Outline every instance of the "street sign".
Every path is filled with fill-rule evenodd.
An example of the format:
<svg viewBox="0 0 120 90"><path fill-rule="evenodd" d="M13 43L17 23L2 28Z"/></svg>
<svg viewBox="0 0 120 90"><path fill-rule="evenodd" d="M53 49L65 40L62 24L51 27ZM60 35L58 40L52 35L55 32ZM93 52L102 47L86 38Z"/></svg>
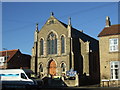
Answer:
<svg viewBox="0 0 120 90"><path fill-rule="evenodd" d="M66 75L70 77L75 77L77 73L77 71L75 71L72 69L68 70L70 71L66 71Z"/></svg>

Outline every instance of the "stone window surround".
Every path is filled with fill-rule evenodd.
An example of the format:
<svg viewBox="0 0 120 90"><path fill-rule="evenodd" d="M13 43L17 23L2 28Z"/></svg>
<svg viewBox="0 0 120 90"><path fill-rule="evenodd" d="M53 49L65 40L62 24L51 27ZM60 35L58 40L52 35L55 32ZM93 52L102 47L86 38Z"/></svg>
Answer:
<svg viewBox="0 0 120 90"><path fill-rule="evenodd" d="M66 53L66 37L63 33L60 37L60 44L62 42L61 39L62 35L64 38L64 52L63 54L61 49L61 55L65 55ZM61 44L61 48L62 50L62 46Z"/></svg>
<svg viewBox="0 0 120 90"><path fill-rule="evenodd" d="M119 38L117 37L112 37L114 38L109 38L109 51L110 53L115 52L119 52ZM117 45L110 45L110 40L112 40L113 39L117 39ZM110 50L110 46L112 46L113 49L113 46L117 46L118 49L116 50Z"/></svg>
<svg viewBox="0 0 120 90"><path fill-rule="evenodd" d="M111 76L110 80L120 80L120 61L110 61L110 76ZM115 69L117 69L118 70L118 79L116 79L116 77L115 77ZM115 65L118 65L118 68L115 68ZM112 73L113 73L113 76L112 76ZM113 71L111 72L111 70ZM117 64L116 64L117 63ZM112 78L113 77L113 78Z"/></svg>
<svg viewBox="0 0 120 90"><path fill-rule="evenodd" d="M44 39L42 37L40 40L40 55L44 55ZM41 45L42 43L42 47ZM41 51L41 49L42 49L42 50Z"/></svg>
<svg viewBox="0 0 120 90"><path fill-rule="evenodd" d="M54 30L52 30L48 32L47 37L48 37L48 35L52 32L56 34L56 38L57 38L57 54L52 54L50 56L53 55L53 56L60 56L58 55L58 48L61 48L61 37L64 36L64 43L65 43L65 46L64 49L65 49L65 52L64 53L61 53L61 50L60 50L60 55L66 55L66 36L64 34L60 35L60 38L58 38L58 34ZM45 43L43 43L43 55L40 54L40 57L45 57L46 55L50 55L47 53L47 45L45 45ZM40 41L42 38L44 42L46 42L46 44L47 44L47 38L46 41L45 40L42 36L39 40ZM58 47L58 44L60 45L60 47ZM46 55L45 55L46 52ZM45 48L46 47L46 49ZM59 39L60 39L60 40ZM59 41L59 42L58 42ZM46 51L45 51L46 50Z"/></svg>
<svg viewBox="0 0 120 90"><path fill-rule="evenodd" d="M60 64L61 70L62 73L66 72L66 64L67 63L63 62ZM62 66L63 63L65 67L64 66L65 71L62 70L63 67Z"/></svg>
<svg viewBox="0 0 120 90"><path fill-rule="evenodd" d="M42 72L44 72L43 63L40 63L39 66L39 70L40 74ZM42 65L42 69L41 71L41 67Z"/></svg>
<svg viewBox="0 0 120 90"><path fill-rule="evenodd" d="M53 32L49 33L49 35L47 37L47 46L48 54L57 54L57 50L58 52L57 48L58 44L57 45L58 40L57 42L57 37L55 33Z"/></svg>

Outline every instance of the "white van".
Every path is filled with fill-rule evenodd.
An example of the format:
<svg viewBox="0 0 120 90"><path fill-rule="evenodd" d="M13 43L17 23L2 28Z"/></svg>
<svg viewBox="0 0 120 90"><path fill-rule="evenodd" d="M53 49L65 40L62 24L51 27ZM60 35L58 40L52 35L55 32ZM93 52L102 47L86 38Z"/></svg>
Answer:
<svg viewBox="0 0 120 90"><path fill-rule="evenodd" d="M2 85L5 86L12 86L10 85L17 86L15 87L30 85L28 86L33 85L37 85L37 82L33 81L33 80L28 78L28 77L24 71L25 70L19 69L4 69L0 70L0 78L2 82Z"/></svg>

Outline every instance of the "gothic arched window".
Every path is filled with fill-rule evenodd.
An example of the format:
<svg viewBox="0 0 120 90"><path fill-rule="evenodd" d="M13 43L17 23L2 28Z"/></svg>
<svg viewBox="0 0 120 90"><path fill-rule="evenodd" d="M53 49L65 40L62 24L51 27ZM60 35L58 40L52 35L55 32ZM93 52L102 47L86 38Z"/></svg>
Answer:
<svg viewBox="0 0 120 90"><path fill-rule="evenodd" d="M42 38L40 41L40 55L43 55L44 49L44 42Z"/></svg>
<svg viewBox="0 0 120 90"><path fill-rule="evenodd" d="M43 72L43 64L40 64L39 70L41 71L39 72Z"/></svg>
<svg viewBox="0 0 120 90"><path fill-rule="evenodd" d="M61 38L61 53L65 53L65 39L63 35Z"/></svg>
<svg viewBox="0 0 120 90"><path fill-rule="evenodd" d="M57 37L56 36L52 31L48 36L47 42L48 54L57 54Z"/></svg>
<svg viewBox="0 0 120 90"><path fill-rule="evenodd" d="M65 72L65 63L62 63L61 66L62 72Z"/></svg>

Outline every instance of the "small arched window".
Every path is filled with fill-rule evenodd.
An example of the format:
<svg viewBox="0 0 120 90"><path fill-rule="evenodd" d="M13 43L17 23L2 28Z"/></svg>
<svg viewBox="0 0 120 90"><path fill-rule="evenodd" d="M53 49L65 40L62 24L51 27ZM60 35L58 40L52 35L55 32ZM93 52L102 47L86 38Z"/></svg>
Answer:
<svg viewBox="0 0 120 90"><path fill-rule="evenodd" d="M52 31L48 36L47 42L48 54L57 54L57 40L56 33L55 35Z"/></svg>
<svg viewBox="0 0 120 90"><path fill-rule="evenodd" d="M43 55L44 49L44 40L42 38L40 41L40 55Z"/></svg>
<svg viewBox="0 0 120 90"><path fill-rule="evenodd" d="M62 72L65 72L65 67L66 69L65 63L62 63L61 66Z"/></svg>
<svg viewBox="0 0 120 90"><path fill-rule="evenodd" d="M65 53L65 40L64 36L61 36L61 53Z"/></svg>
<svg viewBox="0 0 120 90"><path fill-rule="evenodd" d="M43 72L43 64L40 64L39 70L41 71L39 72Z"/></svg>

